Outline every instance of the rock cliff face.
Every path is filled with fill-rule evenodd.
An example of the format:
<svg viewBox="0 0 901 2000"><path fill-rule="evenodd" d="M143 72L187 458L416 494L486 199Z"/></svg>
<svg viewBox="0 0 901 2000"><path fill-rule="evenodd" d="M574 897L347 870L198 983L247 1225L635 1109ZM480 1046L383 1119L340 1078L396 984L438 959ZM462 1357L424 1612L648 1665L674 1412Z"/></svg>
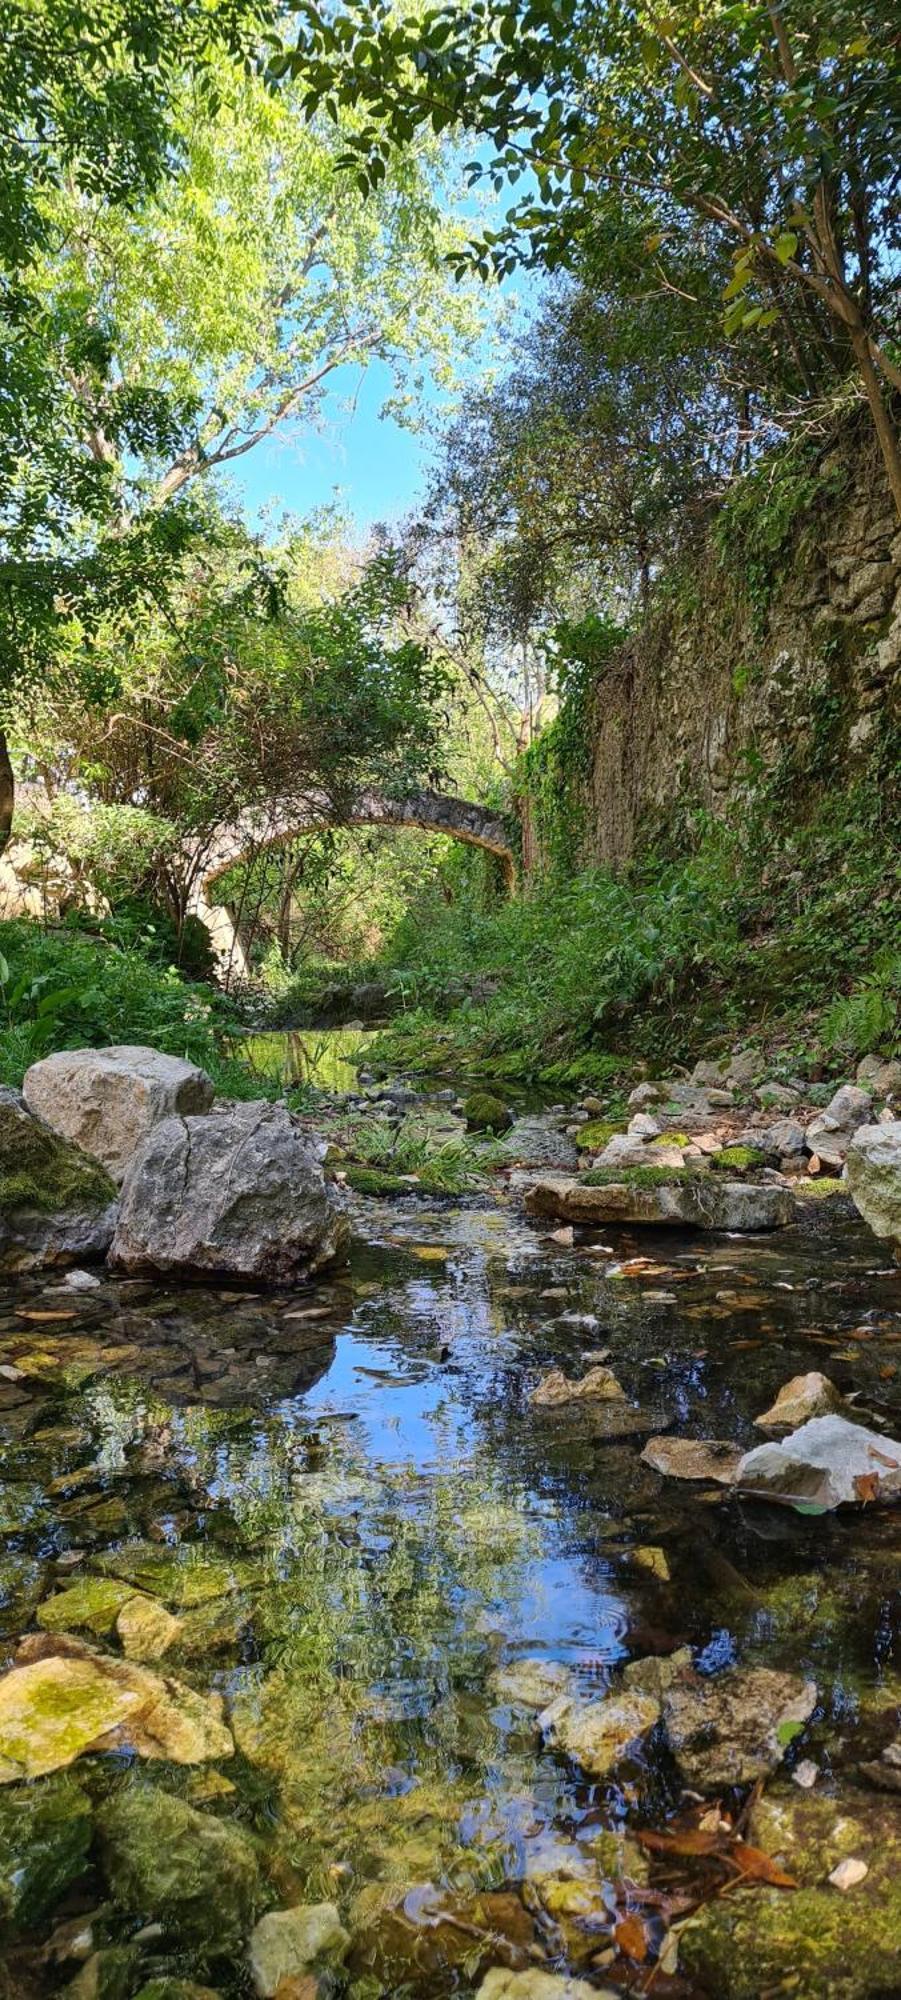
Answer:
<svg viewBox="0 0 901 2000"><path fill-rule="evenodd" d="M760 509L770 508L765 528L753 505L744 517L744 546L714 525L706 543L673 592L605 670L597 687L591 729L593 749L586 818L586 859L615 866L627 861L681 801L721 812L737 808L752 773L769 772L788 751L803 760L826 731L848 777L864 762L901 684L901 533L877 459L860 429L853 424L840 446L826 452L796 504L783 506L759 486Z"/></svg>

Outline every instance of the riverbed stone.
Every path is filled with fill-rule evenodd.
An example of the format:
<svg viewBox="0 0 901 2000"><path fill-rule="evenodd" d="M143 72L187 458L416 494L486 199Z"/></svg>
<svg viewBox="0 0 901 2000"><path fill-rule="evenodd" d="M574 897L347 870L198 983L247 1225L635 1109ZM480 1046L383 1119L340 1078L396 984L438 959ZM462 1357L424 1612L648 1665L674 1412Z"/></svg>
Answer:
<svg viewBox="0 0 901 2000"><path fill-rule="evenodd" d="M10 1787L0 1795L0 1922L27 1929L52 1912L67 1888L86 1870L93 1826L92 1804L76 1778L67 1772L36 1783Z"/></svg>
<svg viewBox="0 0 901 2000"><path fill-rule="evenodd" d="M613 1371L601 1364L588 1369L585 1375L576 1380L568 1378L560 1368L551 1369L539 1382L530 1394L529 1401L534 1408L556 1408L574 1403L593 1400L620 1401L624 1399L624 1392Z"/></svg>
<svg viewBox="0 0 901 2000"><path fill-rule="evenodd" d="M503 1154L508 1160L524 1167L538 1167L562 1171L573 1171L578 1163L578 1154L573 1140L560 1130L554 1121L540 1116L517 1118L500 1143Z"/></svg>
<svg viewBox="0 0 901 2000"><path fill-rule="evenodd" d="M573 1679L572 1670L562 1663L538 1658L522 1658L495 1669L490 1678L489 1687L492 1700L537 1709L544 1709L562 1694L569 1691Z"/></svg>
<svg viewBox="0 0 901 2000"><path fill-rule="evenodd" d="M110 1257L114 1266L132 1273L158 1272L230 1277L272 1284L289 1284L337 1260L347 1247L348 1227L340 1197L325 1180L317 1146L299 1120L282 1105L259 1101L235 1104L202 1117L166 1118L154 1126L131 1160L123 1185L119 1217Z"/></svg>
<svg viewBox="0 0 901 2000"><path fill-rule="evenodd" d="M94 1159L44 1126L18 1103L13 1092L0 1096L0 1271L13 1272L72 1264L104 1256L112 1238L116 1215L114 1183Z"/></svg>
<svg viewBox="0 0 901 2000"><path fill-rule="evenodd" d="M111 1633L122 1608L134 1595L130 1586L116 1579L90 1575L78 1578L66 1588L43 1602L37 1610L37 1623L48 1633L88 1631L100 1638Z"/></svg>
<svg viewBox="0 0 901 2000"><path fill-rule="evenodd" d="M871 1093L875 1099L880 1100L901 1096L901 1061L883 1058L877 1055L863 1057L858 1065L855 1080L858 1085Z"/></svg>
<svg viewBox="0 0 901 2000"><path fill-rule="evenodd" d="M848 1190L860 1214L876 1236L890 1244L897 1258L901 1258L901 1119L893 1119L884 1123L863 1125L856 1130L847 1151L846 1174Z"/></svg>
<svg viewBox="0 0 901 2000"><path fill-rule="evenodd" d="M141 1661L156 1661L170 1648L181 1632L181 1621L153 1598L133 1595L128 1597L116 1616L116 1630L126 1658Z"/></svg>
<svg viewBox="0 0 901 2000"><path fill-rule="evenodd" d="M766 1668L734 1669L712 1677L689 1673L675 1679L662 1695L664 1732L685 1784L707 1793L729 1786L750 1784L774 1771L814 1710L818 1693L814 1682Z"/></svg>
<svg viewBox="0 0 901 2000"><path fill-rule="evenodd" d="M238 1827L192 1807L181 1798L145 1784L127 1782L98 1814L104 1874L115 1902L128 1913L163 1923L165 1930L188 1942L200 1942L224 1951L244 1940L249 1929L258 1885L258 1864L251 1838Z"/></svg>
<svg viewBox="0 0 901 2000"><path fill-rule="evenodd" d="M811 1419L783 1440L764 1443L743 1456L735 1474L735 1484L743 1491L813 1512L833 1509L841 1505L894 1501L901 1497L901 1443L834 1413Z"/></svg>
<svg viewBox="0 0 901 2000"><path fill-rule="evenodd" d="M612 1989L560 1974L547 1973L536 1969L519 1972L513 1972L496 1966L488 1972L478 1990L476 2000L615 2000Z"/></svg>
<svg viewBox="0 0 901 2000"><path fill-rule="evenodd" d="M132 1750L142 1757L191 1764L232 1756L234 1741L224 1722L221 1696L205 1696L173 1678L163 1678L136 1664L97 1651L70 1634L28 1634L19 1647L16 1664L0 1681L0 1784L22 1777L35 1777L67 1766L86 1751Z"/></svg>
<svg viewBox="0 0 901 2000"><path fill-rule="evenodd" d="M171 1116L204 1113L211 1107L215 1093L211 1078L194 1064L144 1045L116 1045L105 1048L59 1051L34 1064L26 1073L22 1090L27 1108L55 1132L71 1141L102 1164L113 1180L120 1185L131 1157L154 1123Z"/></svg>
<svg viewBox="0 0 901 2000"><path fill-rule="evenodd" d="M842 1395L827 1377L818 1371L812 1371L792 1378L781 1387L772 1406L754 1420L756 1428L774 1431L793 1431L813 1418L841 1410L844 1406Z"/></svg>
<svg viewBox="0 0 901 2000"><path fill-rule="evenodd" d="M551 1745L569 1757L594 1778L603 1778L615 1769L659 1720L661 1703L652 1695L631 1688L587 1703L563 1695L539 1716L539 1724Z"/></svg>
<svg viewBox="0 0 901 2000"><path fill-rule="evenodd" d="M249 1966L255 1990L262 2000L273 2000L282 1980L342 1963L351 1940L333 1903L325 1902L315 1905L299 1905L292 1908L267 1912L256 1924L249 1942Z"/></svg>
<svg viewBox="0 0 901 2000"><path fill-rule="evenodd" d="M852 1139L858 1129L867 1125L872 1113L873 1106L870 1094L855 1085L844 1085L836 1092L822 1113L813 1119L806 1130L805 1141L808 1151L828 1167L839 1168L843 1165Z"/></svg>
<svg viewBox="0 0 901 2000"><path fill-rule="evenodd" d="M587 1225L644 1224L655 1226L684 1226L739 1233L774 1230L795 1220L795 1204L789 1191L782 1187L715 1179L702 1171L659 1185L649 1185L623 1178L593 1186L590 1180L543 1176L525 1192L525 1208L531 1214Z"/></svg>
<svg viewBox="0 0 901 2000"><path fill-rule="evenodd" d="M710 1481L723 1485L731 1485L743 1457L740 1448L725 1440L705 1440L661 1436L650 1438L641 1455L643 1462L665 1476L687 1480Z"/></svg>
<svg viewBox="0 0 901 2000"><path fill-rule="evenodd" d="M799 1884L793 1893L758 1885L736 1888L728 1896L707 1901L680 1931L679 1970L723 2000L758 2000L761 1993L790 1993L795 2000L867 2000L897 1992L897 1949L901 1928L901 1858L896 1807L859 1793L824 1796L794 1791L791 1797L769 1792L754 1807L747 1838L774 1858ZM849 1857L863 1860L868 1872L851 1893L843 1895L828 1881L832 1871Z"/></svg>

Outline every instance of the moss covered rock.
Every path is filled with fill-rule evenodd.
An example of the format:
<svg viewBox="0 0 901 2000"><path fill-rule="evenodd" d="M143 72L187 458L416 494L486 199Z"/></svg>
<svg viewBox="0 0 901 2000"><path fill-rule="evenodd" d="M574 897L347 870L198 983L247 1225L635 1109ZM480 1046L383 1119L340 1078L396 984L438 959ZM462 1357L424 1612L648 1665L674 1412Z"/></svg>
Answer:
<svg viewBox="0 0 901 2000"><path fill-rule="evenodd" d="M38 1784L17 1786L0 1792L0 1927L29 1928L51 1914L66 1889L86 1870L92 1831L92 1812L89 1799L75 1778L67 1774L49 1778Z"/></svg>
<svg viewBox="0 0 901 2000"><path fill-rule="evenodd" d="M250 1929L258 1884L258 1863L251 1839L236 1826L199 1811L176 1796L145 1784L126 1784L103 1809L99 1818L104 1872L114 1901L131 1915L161 1922L167 1932L187 1943L198 1943L226 1952L245 1939Z"/></svg>
<svg viewBox="0 0 901 2000"><path fill-rule="evenodd" d="M679 1966L719 2000L759 2000L762 1993L790 1992L793 2000L869 2000L898 1991L898 1940L901 1935L901 1852L896 1809L891 1802L859 1793L845 1796L767 1796L755 1810L748 1838L774 1857L800 1884L795 1892L748 1886L705 1905L680 1934ZM852 1857L866 1864L867 1875L845 1895L828 1880L838 1863Z"/></svg>
<svg viewBox="0 0 901 2000"><path fill-rule="evenodd" d="M592 1118L578 1128L574 1136L576 1145L579 1151L601 1153L612 1138L623 1131L623 1125L597 1118Z"/></svg>
<svg viewBox="0 0 901 2000"><path fill-rule="evenodd" d="M115 1188L103 1168L67 1140L60 1138L25 1111L11 1091L0 1092L0 1268L14 1270L71 1262L104 1255L110 1243L115 1220Z"/></svg>
<svg viewBox="0 0 901 2000"><path fill-rule="evenodd" d="M747 1145L737 1144L722 1148L719 1153L711 1156L710 1163L715 1170L734 1174L752 1171L766 1165L773 1156L765 1149Z"/></svg>
<svg viewBox="0 0 901 2000"><path fill-rule="evenodd" d="M468 1129L472 1131L486 1130L497 1133L505 1131L512 1124L512 1115L506 1103L499 1097L486 1091L474 1091L466 1099L462 1110Z"/></svg>

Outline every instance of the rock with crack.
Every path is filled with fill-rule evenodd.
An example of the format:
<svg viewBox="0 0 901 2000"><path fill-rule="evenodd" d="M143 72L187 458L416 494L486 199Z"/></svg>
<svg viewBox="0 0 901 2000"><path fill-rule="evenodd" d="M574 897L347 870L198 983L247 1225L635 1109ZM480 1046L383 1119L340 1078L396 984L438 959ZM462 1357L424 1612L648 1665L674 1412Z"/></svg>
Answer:
<svg viewBox="0 0 901 2000"><path fill-rule="evenodd" d="M662 1695L664 1733L685 1784L706 1793L725 1787L749 1784L775 1770L813 1712L817 1698L816 1685L797 1676L763 1668L734 1669L710 1678L689 1672L674 1679Z"/></svg>
<svg viewBox="0 0 901 2000"><path fill-rule="evenodd" d="M890 1244L896 1256L901 1258L901 1119L893 1119L882 1124L865 1125L856 1131L847 1152L846 1167L847 1186L858 1211L876 1236Z"/></svg>
<svg viewBox="0 0 901 2000"><path fill-rule="evenodd" d="M840 1393L826 1376L816 1370L792 1378L781 1387L772 1406L754 1420L757 1428L774 1431L792 1431L811 1419L842 1410L845 1405Z"/></svg>
<svg viewBox="0 0 901 2000"><path fill-rule="evenodd" d="M612 1371L606 1367L598 1365L589 1369L584 1376L576 1380L566 1377L561 1369L555 1368L542 1378L530 1394L529 1401L534 1408L555 1408L586 1400L619 1401L624 1400L624 1391Z"/></svg>
<svg viewBox="0 0 901 2000"><path fill-rule="evenodd" d="M204 1697L175 1679L163 1678L132 1663L102 1654L70 1635L35 1634L21 1642L15 1666L0 1679L0 1784L41 1776L68 1766L88 1751L132 1750L142 1757L189 1764L232 1756L235 1745L224 1720L221 1696Z"/></svg>
<svg viewBox="0 0 901 2000"><path fill-rule="evenodd" d="M206 1113L212 1105L215 1093L212 1081L202 1069L182 1059L143 1045L120 1045L99 1049L60 1051L31 1066L24 1079L23 1092L27 1108L51 1128L100 1162L114 1181L120 1184L133 1153L155 1123L170 1116Z"/></svg>
<svg viewBox="0 0 901 2000"><path fill-rule="evenodd" d="M201 1117L169 1118L156 1125L133 1157L123 1184L119 1217L109 1261L129 1273L160 1272L229 1277L271 1284L289 1284L336 1261L345 1250L349 1228L337 1191L325 1182L317 1144L284 1105L247 1101Z"/></svg>
<svg viewBox="0 0 901 2000"><path fill-rule="evenodd" d="M810 1512L829 1511L841 1505L896 1501L901 1495L901 1444L835 1413L811 1419L783 1440L764 1443L743 1456L735 1473L735 1485L744 1493L769 1499Z"/></svg>
<svg viewBox="0 0 901 2000"><path fill-rule="evenodd" d="M641 1455L642 1461L665 1476L686 1480L709 1481L723 1485L731 1485L742 1460L741 1450L726 1440L699 1440L687 1438L669 1438L664 1436L650 1438Z"/></svg>
<svg viewBox="0 0 901 2000"><path fill-rule="evenodd" d="M654 1696L635 1689L629 1689L589 1702L582 1702L567 1695L560 1696L539 1718L539 1726L551 1745L570 1758L594 1778L604 1778L639 1748L642 1740L660 1719L660 1703Z"/></svg>

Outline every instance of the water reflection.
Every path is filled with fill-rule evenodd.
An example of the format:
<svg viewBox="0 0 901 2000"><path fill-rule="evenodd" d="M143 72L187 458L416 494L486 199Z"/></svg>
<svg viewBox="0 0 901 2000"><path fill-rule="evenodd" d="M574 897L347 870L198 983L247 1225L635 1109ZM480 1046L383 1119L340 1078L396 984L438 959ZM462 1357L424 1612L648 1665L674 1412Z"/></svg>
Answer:
<svg viewBox="0 0 901 2000"><path fill-rule="evenodd" d="M255 1034L241 1043L241 1055L260 1076L274 1078L286 1086L298 1083L312 1084L325 1091L341 1094L357 1090L357 1071L365 1061L366 1051L378 1030L344 1026L334 1028L293 1030Z"/></svg>

